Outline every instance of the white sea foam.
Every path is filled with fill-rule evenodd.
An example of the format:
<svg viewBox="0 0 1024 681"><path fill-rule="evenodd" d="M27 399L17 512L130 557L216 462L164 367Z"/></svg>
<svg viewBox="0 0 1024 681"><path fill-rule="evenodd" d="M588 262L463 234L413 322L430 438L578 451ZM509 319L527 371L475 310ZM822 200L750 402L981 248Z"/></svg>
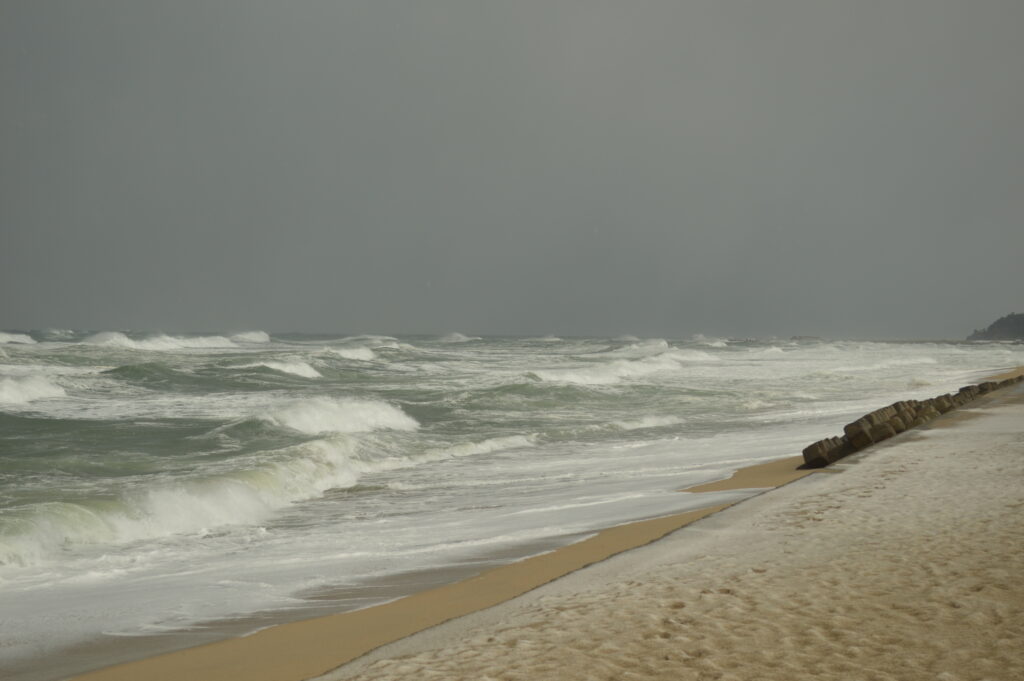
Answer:
<svg viewBox="0 0 1024 681"><path fill-rule="evenodd" d="M586 385L616 384L624 380L635 379L680 371L686 365L691 363L718 361L715 357L703 351L684 349L670 349L666 351L632 360L622 359L564 369L535 370L530 373L544 381ZM649 351L644 347L639 347L634 351L641 353ZM656 342L652 342L652 347L659 347Z"/></svg>
<svg viewBox="0 0 1024 681"><path fill-rule="evenodd" d="M66 394L64 388L41 376L31 375L24 376L8 376L0 377L0 403L23 404L40 399L58 397L62 397Z"/></svg>
<svg viewBox="0 0 1024 681"><path fill-rule="evenodd" d="M119 545L140 540L182 535L206 534L213 528L235 525L250 525L263 522L276 511L294 502L317 497L328 489L354 485L363 470L372 469L372 463L360 462L356 454L356 443L347 437L309 442L265 455L278 455L275 460L260 462L254 460L251 468L214 476L182 480L128 492L116 500L101 502L48 502L21 509L5 523L0 534L0 565L28 566L45 562L70 545Z"/></svg>
<svg viewBox="0 0 1024 681"><path fill-rule="evenodd" d="M368 347L355 346L353 347L329 347L324 349L324 351L341 357L346 359L360 361L372 361L377 357L373 350Z"/></svg>
<svg viewBox="0 0 1024 681"><path fill-rule="evenodd" d="M662 354L661 357L668 358L681 363L712 362L720 361L718 357L700 350L684 349L674 349Z"/></svg>
<svg viewBox="0 0 1024 681"><path fill-rule="evenodd" d="M370 400L313 398L295 401L261 417L265 421L309 434L332 433L359 433L385 429L410 431L418 428L420 424L400 409L384 402Z"/></svg>
<svg viewBox="0 0 1024 681"><path fill-rule="evenodd" d="M123 333L114 331L97 333L85 339L83 343L91 345L129 349L164 351L171 351L183 349L226 348L237 347L231 340L223 336L174 337L162 334L155 335L139 340L131 339Z"/></svg>
<svg viewBox="0 0 1024 681"><path fill-rule="evenodd" d="M672 425L676 425L683 422L681 418L669 416L661 416L649 415L639 419L631 420L614 421L613 425L620 429L628 431L667 426Z"/></svg>
<svg viewBox="0 0 1024 681"><path fill-rule="evenodd" d="M461 343L478 340L482 338L475 336L469 336L456 332L443 335L439 340L445 343Z"/></svg>
<svg viewBox="0 0 1024 681"><path fill-rule="evenodd" d="M723 348L728 346L726 339L715 337L710 337L700 333L691 335L691 341L708 347Z"/></svg>
<svg viewBox="0 0 1024 681"><path fill-rule="evenodd" d="M413 345L399 340L391 336L369 335L359 335L342 338L338 342L346 344L339 347L332 346L332 349L341 349L359 347L364 347L373 350L387 349L394 350L399 350L405 352L418 352L421 350Z"/></svg>
<svg viewBox="0 0 1024 681"><path fill-rule="evenodd" d="M306 378L319 378L323 376L319 371L306 362L296 360L290 361L275 361L269 360L252 364L239 365L239 368L265 367L273 370Z"/></svg>
<svg viewBox="0 0 1024 681"><path fill-rule="evenodd" d="M654 356L666 352L670 347L668 342L663 339L650 339L631 344L605 353L609 356L636 358Z"/></svg>
<svg viewBox="0 0 1024 681"><path fill-rule="evenodd" d="M14 343L19 344L34 344L37 342L30 336L25 334L15 333L0 332L0 344Z"/></svg>
<svg viewBox="0 0 1024 681"><path fill-rule="evenodd" d="M270 336L266 332L257 330L258 331L250 331L233 334L229 339L235 342L255 344L263 344L271 342Z"/></svg>
<svg viewBox="0 0 1024 681"><path fill-rule="evenodd" d="M423 454L416 457L417 461L427 460L432 461L442 460L450 458L472 456L500 451L536 447L536 436L515 435L510 436L490 438L479 442L473 442L460 444L449 447L431 449Z"/></svg>

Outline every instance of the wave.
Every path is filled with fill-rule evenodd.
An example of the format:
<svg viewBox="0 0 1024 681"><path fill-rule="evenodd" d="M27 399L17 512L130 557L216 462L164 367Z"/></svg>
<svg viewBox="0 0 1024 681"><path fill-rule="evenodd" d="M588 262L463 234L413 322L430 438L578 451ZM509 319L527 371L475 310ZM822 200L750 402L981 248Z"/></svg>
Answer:
<svg viewBox="0 0 1024 681"><path fill-rule="evenodd" d="M58 397L62 397L66 395L65 389L41 376L29 375L25 376L5 377L0 378L0 403L17 404L24 404L39 399Z"/></svg>
<svg viewBox="0 0 1024 681"><path fill-rule="evenodd" d="M350 336L340 339L336 342L344 344L340 347L335 346L331 346L329 350L349 349L363 347L372 351L383 350L397 350L405 352L421 352L420 348L391 336L369 335L357 335L355 336Z"/></svg>
<svg viewBox="0 0 1024 681"><path fill-rule="evenodd" d="M128 349L167 351L186 349L227 348L237 347L233 341L223 336L174 337L160 334L137 340L131 339L122 332L101 332L90 336L83 340L83 344Z"/></svg>
<svg viewBox="0 0 1024 681"><path fill-rule="evenodd" d="M600 385L615 384L625 380L642 378L655 375L680 371L687 363L698 362L717 361L714 357L702 351L673 349L656 355L644 357L635 360L617 359L609 362L571 369L534 370L529 374L541 380L562 383L572 383L586 385Z"/></svg>
<svg viewBox="0 0 1024 681"><path fill-rule="evenodd" d="M650 339L641 341L603 353L607 356L612 356L634 358L653 356L661 354L669 350L670 346L666 340L660 339Z"/></svg>
<svg viewBox="0 0 1024 681"><path fill-rule="evenodd" d="M622 430L630 431L677 425L683 422L682 418L669 416L657 416L652 415L642 417L638 419L616 421L612 422L613 426Z"/></svg>
<svg viewBox="0 0 1024 681"><path fill-rule="evenodd" d="M877 371L892 369L900 367L909 367L925 365L935 365L939 361L933 357L925 356L911 356L913 357L896 358L885 360L871 364L867 364L859 366L843 366L833 367L825 370L825 373L857 373Z"/></svg>
<svg viewBox="0 0 1024 681"><path fill-rule="evenodd" d="M33 565L51 559L63 560L67 549L74 546L119 544L184 535L207 535L213 527L261 524L276 511L292 503L318 497L329 489L354 486L363 472L378 468L373 459L360 454L358 442L342 436L308 442L284 449L261 453L264 461L252 457L246 469L159 484L125 493L116 498L37 503L6 514L0 527L0 565Z"/></svg>
<svg viewBox="0 0 1024 681"><path fill-rule="evenodd" d="M336 433L362 433L385 429L409 431L416 430L419 426L418 422L398 408L384 402L371 400L313 398L296 401L270 413L262 415L261 419L272 424L309 434Z"/></svg>
<svg viewBox="0 0 1024 681"><path fill-rule="evenodd" d="M266 332L257 330L258 331L250 331L233 334L230 338L231 341L235 342L255 344L263 344L271 342L270 336Z"/></svg>
<svg viewBox="0 0 1024 681"><path fill-rule="evenodd" d="M465 342L481 340L481 337L475 336L468 336L458 332L454 332L445 335L438 339L439 341L445 343L465 343Z"/></svg>
<svg viewBox="0 0 1024 681"><path fill-rule="evenodd" d="M724 348L728 346L728 344L726 340L720 338L708 337L703 334L694 334L691 338L692 342L709 347L718 348Z"/></svg>
<svg viewBox="0 0 1024 681"><path fill-rule="evenodd" d="M0 332L0 344L16 343L17 344L36 344L37 341L27 334Z"/></svg>
<svg viewBox="0 0 1024 681"><path fill-rule="evenodd" d="M428 460L433 461L457 457L463 457L515 449L531 448L536 446L536 436L515 435L491 438L478 442L465 443L442 448L430 449L415 458L418 461Z"/></svg>
<svg viewBox="0 0 1024 681"><path fill-rule="evenodd" d="M68 329L49 328L44 330L42 333L43 337L48 340L61 341L66 341L72 339L76 335L75 331Z"/></svg>
<svg viewBox="0 0 1024 681"><path fill-rule="evenodd" d="M324 351L341 357L345 359L361 361L372 361L378 357L370 347L327 347Z"/></svg>
<svg viewBox="0 0 1024 681"><path fill-rule="evenodd" d="M264 367L276 371L290 374L306 378L319 378L323 376L319 371L309 364L301 361L275 361L270 360L251 364L239 365L235 368L247 368Z"/></svg>

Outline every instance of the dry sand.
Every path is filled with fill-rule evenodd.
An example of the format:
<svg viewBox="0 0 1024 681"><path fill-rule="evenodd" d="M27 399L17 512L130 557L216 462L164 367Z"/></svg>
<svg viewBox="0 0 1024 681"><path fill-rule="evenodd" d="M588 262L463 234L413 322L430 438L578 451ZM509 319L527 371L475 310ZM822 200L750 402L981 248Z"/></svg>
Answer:
<svg viewBox="0 0 1024 681"><path fill-rule="evenodd" d="M909 432L830 468L841 475L814 475L696 522L655 543L606 560L608 556L651 542L721 507L608 529L587 541L372 609L281 625L252 635L125 664L78 677L83 680L296 681L314 676L405 636L321 678L412 679L919 679L1024 679L1024 591L1014 579L1021 573L1024 495L1024 387L1015 388L1013 397L986 398L970 411L958 410L955 428L942 428L946 416L934 428ZM798 457L742 470L729 480L692 489L697 492L783 484L800 476ZM536 589L565 573L605 560Z"/></svg>
<svg viewBox="0 0 1024 681"><path fill-rule="evenodd" d="M594 565L495 608L454 621L383 648L323 679L723 679L963 680L1018 681L1024 677L1024 386L960 411L955 426L915 430L844 460L837 475L815 475L746 501L682 529L660 541Z"/></svg>

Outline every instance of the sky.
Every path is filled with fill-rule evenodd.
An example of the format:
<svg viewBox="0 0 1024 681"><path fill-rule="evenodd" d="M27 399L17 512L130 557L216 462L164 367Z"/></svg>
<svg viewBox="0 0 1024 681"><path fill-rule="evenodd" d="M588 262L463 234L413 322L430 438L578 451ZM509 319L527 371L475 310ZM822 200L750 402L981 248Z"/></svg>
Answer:
<svg viewBox="0 0 1024 681"><path fill-rule="evenodd" d="M353 333L424 333L767 337L960 338L1008 313L1024 310L1021 258L1024 253L1024 4L1018 0L573 0L289 1L0 0L0 328L315 331Z"/></svg>

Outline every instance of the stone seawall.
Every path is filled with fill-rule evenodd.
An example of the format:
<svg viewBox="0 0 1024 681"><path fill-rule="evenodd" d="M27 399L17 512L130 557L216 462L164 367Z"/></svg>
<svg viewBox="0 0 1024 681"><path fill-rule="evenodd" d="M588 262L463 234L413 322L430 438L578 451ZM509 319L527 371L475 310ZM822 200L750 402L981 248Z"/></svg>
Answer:
<svg viewBox="0 0 1024 681"><path fill-rule="evenodd" d="M845 426L843 436L824 439L813 443L803 450L804 467L820 468L876 443L912 428L922 425L951 410L970 403L981 395L1024 381L1024 374L999 381L987 381L979 384L964 386L956 394L948 393L922 401L914 400L900 401L871 412Z"/></svg>

